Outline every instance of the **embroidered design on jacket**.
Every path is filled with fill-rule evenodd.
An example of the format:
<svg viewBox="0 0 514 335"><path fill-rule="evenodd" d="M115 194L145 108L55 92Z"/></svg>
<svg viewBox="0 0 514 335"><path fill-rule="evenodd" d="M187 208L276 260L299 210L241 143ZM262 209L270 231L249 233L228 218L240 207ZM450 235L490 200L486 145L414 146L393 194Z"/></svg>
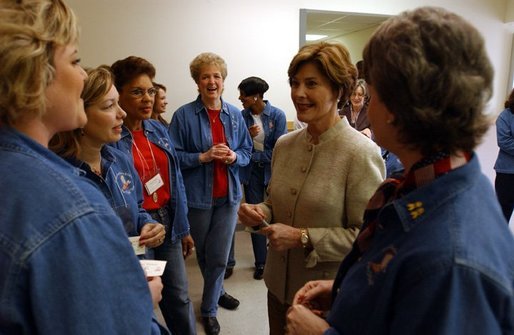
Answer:
<svg viewBox="0 0 514 335"><path fill-rule="evenodd" d="M374 285L374 280L376 275L380 273L385 273L387 266L392 259L396 256L396 249L393 247L389 247L384 251L383 256L380 262L374 263L376 262L368 262L367 269L368 285Z"/></svg>
<svg viewBox="0 0 514 335"><path fill-rule="evenodd" d="M415 202L407 204L407 210L409 211L412 218L413 219L417 219L420 215L424 213L424 210L422 202L418 201L416 202Z"/></svg>

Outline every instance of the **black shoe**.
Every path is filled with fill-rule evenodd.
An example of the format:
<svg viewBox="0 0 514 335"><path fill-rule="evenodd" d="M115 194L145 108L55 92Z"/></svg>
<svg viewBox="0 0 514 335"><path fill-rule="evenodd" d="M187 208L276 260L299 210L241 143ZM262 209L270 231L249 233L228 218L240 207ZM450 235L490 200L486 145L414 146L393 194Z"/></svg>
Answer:
<svg viewBox="0 0 514 335"><path fill-rule="evenodd" d="M231 275L232 277L233 272L233 268L226 268L225 274L224 275L224 279L228 279Z"/></svg>
<svg viewBox="0 0 514 335"><path fill-rule="evenodd" d="M254 279L259 280L263 279L264 267L260 266L258 267L256 267L254 272L253 277Z"/></svg>
<svg viewBox="0 0 514 335"><path fill-rule="evenodd" d="M218 322L216 317L202 317L202 323L204 328L207 335L218 335L220 332L220 326Z"/></svg>
<svg viewBox="0 0 514 335"><path fill-rule="evenodd" d="M226 293L225 293L219 298L218 302L219 306L229 310L234 310L238 307L240 303L239 300L238 300Z"/></svg>

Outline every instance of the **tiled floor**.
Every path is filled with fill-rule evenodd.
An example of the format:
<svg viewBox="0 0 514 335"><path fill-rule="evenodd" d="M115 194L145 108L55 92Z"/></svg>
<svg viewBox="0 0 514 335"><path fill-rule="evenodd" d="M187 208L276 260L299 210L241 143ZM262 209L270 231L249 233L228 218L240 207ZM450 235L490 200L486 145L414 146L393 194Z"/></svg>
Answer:
<svg viewBox="0 0 514 335"><path fill-rule="evenodd" d="M242 231L239 226L236 235L236 265L233 275L225 281L224 285L226 292L240 300L240 305L237 310L232 311L226 310L220 307L218 311L218 318L221 328L221 335L260 335L269 334L269 330L267 318L266 297L267 292L263 280L253 280L254 260L250 236L249 233ZM203 280L196 261L196 256L191 256L186 262L190 287L190 296L194 304L197 317L197 329L198 335L204 335L205 333L199 317L200 313L199 310L203 285ZM162 317L159 321L163 322Z"/></svg>

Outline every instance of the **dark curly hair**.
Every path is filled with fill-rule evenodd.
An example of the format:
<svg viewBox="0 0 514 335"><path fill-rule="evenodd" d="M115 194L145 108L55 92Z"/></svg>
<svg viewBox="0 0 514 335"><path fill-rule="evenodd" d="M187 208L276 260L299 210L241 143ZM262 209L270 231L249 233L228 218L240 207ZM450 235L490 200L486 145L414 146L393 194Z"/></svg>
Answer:
<svg viewBox="0 0 514 335"><path fill-rule="evenodd" d="M482 36L472 25L459 16L444 9L432 7L424 7L411 11L407 11L389 19L379 26L365 47L363 54L365 79L373 87L385 105L394 116L393 124L399 131L399 140L413 149L418 150L425 156L441 151L452 153L462 150L470 151L477 145L489 126L489 119L483 112L484 105L490 99L492 92L493 69L486 53Z"/></svg>
<svg viewBox="0 0 514 335"><path fill-rule="evenodd" d="M135 78L145 73L152 80L154 79L156 72L155 67L149 62L145 59L140 57L134 56L130 56L122 60L119 60L112 64L111 70L114 75L115 79L115 86L118 91L121 92L123 86L127 83L131 81Z"/></svg>

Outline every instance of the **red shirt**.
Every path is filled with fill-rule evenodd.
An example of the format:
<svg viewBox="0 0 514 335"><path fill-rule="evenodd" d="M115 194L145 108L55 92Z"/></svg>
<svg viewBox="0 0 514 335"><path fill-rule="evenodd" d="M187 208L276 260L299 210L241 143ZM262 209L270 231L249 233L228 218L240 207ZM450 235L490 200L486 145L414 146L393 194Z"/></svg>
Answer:
<svg viewBox="0 0 514 335"><path fill-rule="evenodd" d="M223 161L213 160L213 198L217 198L226 197L228 194L228 182L227 165ZM211 127L211 132L213 141L213 145L216 144L223 143L227 144L223 126L219 117L221 110L212 110L208 109L208 114Z"/></svg>
<svg viewBox="0 0 514 335"><path fill-rule="evenodd" d="M143 208L146 210L153 210L158 209L167 205L171 197L171 192L168 168L168 159L165 152L146 138L142 129L137 131L132 131L133 141L132 153L135 167L143 184L143 193L144 197ZM148 181L157 175L159 173L164 184L153 193L149 194L145 186Z"/></svg>

